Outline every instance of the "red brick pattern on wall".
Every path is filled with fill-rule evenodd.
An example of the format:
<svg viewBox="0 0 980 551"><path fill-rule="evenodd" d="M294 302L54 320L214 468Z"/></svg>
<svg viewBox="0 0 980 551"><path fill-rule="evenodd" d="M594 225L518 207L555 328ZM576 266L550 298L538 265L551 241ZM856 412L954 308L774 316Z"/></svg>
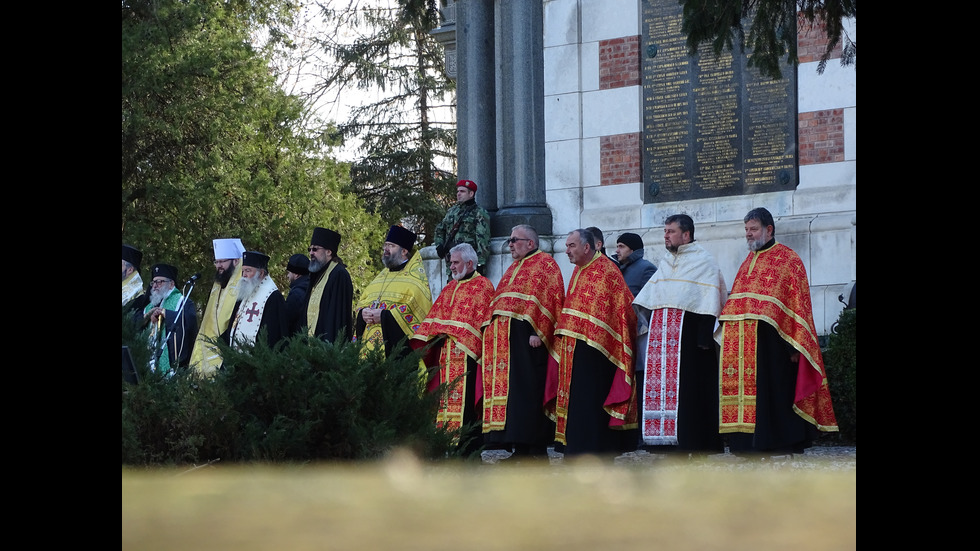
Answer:
<svg viewBox="0 0 980 551"><path fill-rule="evenodd" d="M844 161L844 116L843 109L832 109L799 114L798 144L800 165L809 165L823 163ZM638 182L642 182L642 157L640 143L641 139L640 132L614 135L600 137L600 185L613 185Z"/></svg>
<svg viewBox="0 0 980 551"><path fill-rule="evenodd" d="M831 109L798 114L798 127L799 164L804 165L844 161L843 109ZM615 185L642 181L642 161L640 132L600 137L600 185ZM640 85L639 35L599 41L599 84L601 90ZM798 28L798 55L800 63L819 61L828 43L824 26L818 22L810 24L801 19ZM839 44L831 57L840 58L840 48Z"/></svg>
<svg viewBox="0 0 980 551"><path fill-rule="evenodd" d="M599 41L599 86L600 90L639 85L640 79L639 36L631 36Z"/></svg>
<svg viewBox="0 0 980 551"><path fill-rule="evenodd" d="M797 55L800 63L814 62L819 61L824 53L829 42L826 34L825 25L821 22L816 20L811 24L802 19L802 17L798 17ZM839 59L841 55L841 43L839 42L835 47L830 56L831 59Z"/></svg>
<svg viewBox="0 0 980 551"><path fill-rule="evenodd" d="M640 132L623 134L600 137L600 185L613 185L638 182L642 182L642 164L640 144Z"/></svg>
<svg viewBox="0 0 980 551"><path fill-rule="evenodd" d="M798 114L799 127L798 132L799 162L800 166L813 164L844 161L844 113L842 108L817 111Z"/></svg>

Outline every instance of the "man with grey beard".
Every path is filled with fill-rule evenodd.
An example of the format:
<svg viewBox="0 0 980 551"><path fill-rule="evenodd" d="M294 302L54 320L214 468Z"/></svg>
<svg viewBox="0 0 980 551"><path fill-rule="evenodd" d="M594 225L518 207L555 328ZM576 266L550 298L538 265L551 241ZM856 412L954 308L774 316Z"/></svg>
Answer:
<svg viewBox="0 0 980 551"><path fill-rule="evenodd" d="M417 237L415 233L401 226L391 226L383 244L382 262L385 267L364 290L355 309L355 339L363 341L367 349L384 349L386 357L391 357L397 348L399 356L407 355L411 350L407 342L424 319L432 305L431 291L420 253L411 254Z"/></svg>
<svg viewBox="0 0 980 551"><path fill-rule="evenodd" d="M309 278L308 292L303 310L305 319L300 319L300 326L307 328L308 334L331 343L350 340L352 323L353 287L351 278L344 264L337 254L341 239L340 234L327 228L316 227L312 234L309 250Z"/></svg>
<svg viewBox="0 0 980 551"><path fill-rule="evenodd" d="M731 452L737 454L787 455L802 453L820 432L838 431L819 343L813 320L809 283L805 267L799 255L787 246L776 242L773 216L766 208L754 208L744 218L745 237L750 252L738 270L729 296L718 318L720 325L713 336L721 346L720 371L720 433L726 434Z"/></svg>
<svg viewBox="0 0 980 551"><path fill-rule="evenodd" d="M246 251L243 255L242 261L241 280L238 285L238 302L235 315L230 326L228 343L238 348L244 345L253 345L260 331L265 330L269 347L273 347L288 334L285 301L274 280L269 276L268 269L269 256L257 251Z"/></svg>
<svg viewBox="0 0 980 551"><path fill-rule="evenodd" d="M477 453L483 445L481 422L483 416L479 398L483 387L477 384L480 379L479 363L483 350L483 324L489 321L490 305L494 292L493 283L477 272L478 254L470 243L462 243L451 248L448 255L452 280L445 285L426 317L411 339L411 348L423 351L423 361L430 371L429 392L443 391L436 417L436 425L454 431L457 446L462 456L480 459Z"/></svg>
<svg viewBox="0 0 980 551"><path fill-rule="evenodd" d="M193 345L197 332L196 306L189 298L185 299L175 285L178 272L176 267L165 264L155 264L151 270L152 277L148 304L137 315L142 315L143 323L150 326L148 338L151 354L151 369L157 369L164 373L168 373L179 367L186 367L190 359Z"/></svg>

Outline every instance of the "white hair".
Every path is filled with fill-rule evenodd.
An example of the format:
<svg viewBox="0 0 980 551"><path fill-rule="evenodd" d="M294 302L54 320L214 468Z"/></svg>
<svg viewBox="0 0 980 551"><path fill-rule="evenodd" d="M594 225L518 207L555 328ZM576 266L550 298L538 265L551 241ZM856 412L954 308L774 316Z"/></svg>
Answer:
<svg viewBox="0 0 980 551"><path fill-rule="evenodd" d="M478 263L478 257L474 248L468 243L460 243L450 249L450 255L454 253L458 253L462 262L472 262L475 269Z"/></svg>

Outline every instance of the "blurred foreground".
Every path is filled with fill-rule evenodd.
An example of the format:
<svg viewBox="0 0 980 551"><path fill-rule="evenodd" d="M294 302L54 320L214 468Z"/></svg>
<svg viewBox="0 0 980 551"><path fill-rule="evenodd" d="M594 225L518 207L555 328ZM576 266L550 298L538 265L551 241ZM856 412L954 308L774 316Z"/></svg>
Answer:
<svg viewBox="0 0 980 551"><path fill-rule="evenodd" d="M828 457L807 454L783 460L747 460L726 454L695 459L649 454L628 454L613 461L588 458L517 464L484 455L484 463L422 463L407 453L395 453L386 460L372 463L275 466L212 465L195 468L141 470L122 469L122 549L144 551L161 549L230 550L512 550L533 549L596 550L621 545L667 550L746 549L842 550L856 548L856 448L854 452Z"/></svg>

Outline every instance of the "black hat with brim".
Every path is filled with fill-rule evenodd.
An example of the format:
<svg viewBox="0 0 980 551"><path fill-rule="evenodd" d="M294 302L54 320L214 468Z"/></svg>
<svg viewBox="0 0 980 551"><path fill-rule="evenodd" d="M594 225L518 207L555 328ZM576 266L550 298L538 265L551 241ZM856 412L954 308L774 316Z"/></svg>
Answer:
<svg viewBox="0 0 980 551"><path fill-rule="evenodd" d="M258 251L247 251L243 253L243 258L242 262L243 266L247 266L268 271L268 264L270 257Z"/></svg>
<svg viewBox="0 0 980 551"><path fill-rule="evenodd" d="M143 255L141 251L129 245L123 244L122 247L122 259L132 265L139 272Z"/></svg>
<svg viewBox="0 0 980 551"><path fill-rule="evenodd" d="M162 277L175 281L178 279L178 270L175 266L159 263L153 266L151 270L152 276L153 278Z"/></svg>
<svg viewBox="0 0 980 551"><path fill-rule="evenodd" d="M416 234L401 226L393 225L390 228L385 240L387 242L394 243L407 250L411 251L416 241Z"/></svg>

